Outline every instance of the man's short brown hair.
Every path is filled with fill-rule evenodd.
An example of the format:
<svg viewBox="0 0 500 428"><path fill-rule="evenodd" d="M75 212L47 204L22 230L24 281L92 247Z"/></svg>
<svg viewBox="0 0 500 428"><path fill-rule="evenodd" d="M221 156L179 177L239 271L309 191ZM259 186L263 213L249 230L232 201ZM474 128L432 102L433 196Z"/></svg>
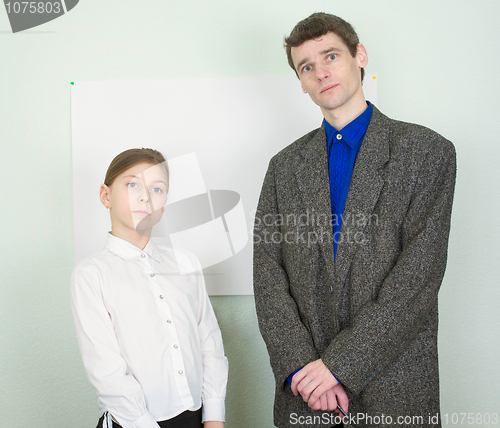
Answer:
<svg viewBox="0 0 500 428"><path fill-rule="evenodd" d="M319 12L313 14L296 24L289 36L284 38L284 46L286 50L289 66L298 74L293 63L291 52L291 48L301 46L305 41L316 39L331 32L339 36L347 47L353 58L356 56L359 39L354 29L350 24L339 17L328 13ZM361 72L361 81L364 77L364 70L362 67Z"/></svg>

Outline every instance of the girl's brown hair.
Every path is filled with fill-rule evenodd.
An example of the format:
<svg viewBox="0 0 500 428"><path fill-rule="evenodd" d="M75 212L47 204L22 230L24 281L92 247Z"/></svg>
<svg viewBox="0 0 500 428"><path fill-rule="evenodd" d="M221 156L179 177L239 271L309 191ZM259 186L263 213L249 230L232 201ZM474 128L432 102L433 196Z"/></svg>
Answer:
<svg viewBox="0 0 500 428"><path fill-rule="evenodd" d="M136 149L129 149L117 155L110 164L106 173L104 184L109 187L119 175L128 169L140 163L148 163L154 165L161 163L165 170L167 178L167 185L169 180L169 169L165 158L161 152L150 148L138 148Z"/></svg>

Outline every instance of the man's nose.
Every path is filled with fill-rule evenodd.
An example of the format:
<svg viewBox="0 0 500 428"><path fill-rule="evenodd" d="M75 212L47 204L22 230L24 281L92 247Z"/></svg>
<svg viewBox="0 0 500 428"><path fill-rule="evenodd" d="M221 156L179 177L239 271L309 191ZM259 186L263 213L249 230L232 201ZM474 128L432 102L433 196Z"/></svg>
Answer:
<svg viewBox="0 0 500 428"><path fill-rule="evenodd" d="M316 68L316 76L318 80L319 81L325 78L329 77L330 73L329 69L326 66L322 65L318 65Z"/></svg>

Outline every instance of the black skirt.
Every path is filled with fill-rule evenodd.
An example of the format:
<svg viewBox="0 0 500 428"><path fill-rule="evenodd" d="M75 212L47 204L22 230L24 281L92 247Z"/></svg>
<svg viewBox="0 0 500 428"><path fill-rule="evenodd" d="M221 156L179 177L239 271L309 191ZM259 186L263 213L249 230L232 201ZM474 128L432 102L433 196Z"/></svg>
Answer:
<svg viewBox="0 0 500 428"><path fill-rule="evenodd" d="M163 421L157 422L161 428L203 428L202 419L202 408L196 411L186 411L171 419ZM104 414L99 420L98 424L96 428L108 428L103 426L104 420ZM113 423L113 428L122 428L121 426L114 422Z"/></svg>

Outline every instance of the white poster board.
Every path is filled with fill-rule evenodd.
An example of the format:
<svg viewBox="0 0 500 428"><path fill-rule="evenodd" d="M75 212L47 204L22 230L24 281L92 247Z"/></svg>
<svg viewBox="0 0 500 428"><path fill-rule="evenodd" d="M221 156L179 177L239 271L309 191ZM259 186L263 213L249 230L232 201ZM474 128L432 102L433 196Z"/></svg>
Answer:
<svg viewBox="0 0 500 428"><path fill-rule="evenodd" d="M153 233L154 239L173 246L186 246L198 256L203 267L209 295L252 295L252 238L253 220L263 179L271 156L304 134L321 125L322 117L320 109L302 92L297 77L292 77L203 79L123 82L76 82L72 88L71 97L73 159L75 241L77 262L103 247L110 227L109 214L99 201L99 190L109 163L119 153L132 147L150 147L161 151L168 159L171 172L169 199L164 217ZM376 79L367 75L364 85L365 97L376 104Z"/></svg>

